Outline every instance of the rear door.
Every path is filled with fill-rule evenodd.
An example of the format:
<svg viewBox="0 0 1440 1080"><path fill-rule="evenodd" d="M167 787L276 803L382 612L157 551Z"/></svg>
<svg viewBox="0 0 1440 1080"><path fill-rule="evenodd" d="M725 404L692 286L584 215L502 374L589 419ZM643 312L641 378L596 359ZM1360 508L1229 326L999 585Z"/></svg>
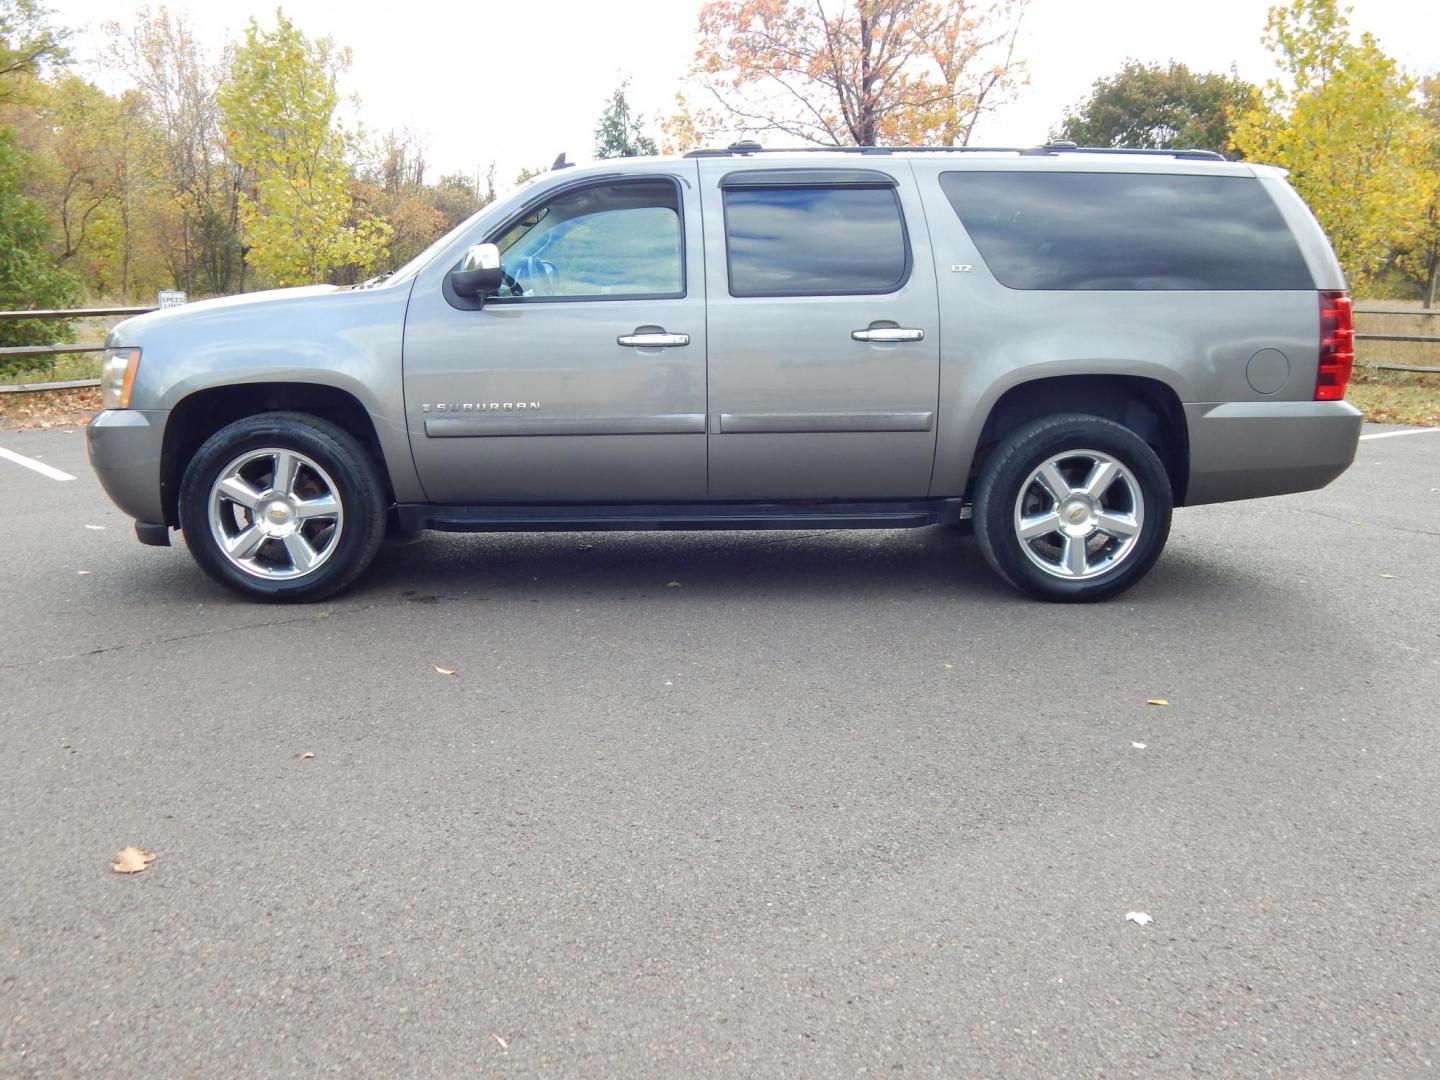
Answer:
<svg viewBox="0 0 1440 1080"><path fill-rule="evenodd" d="M707 158L699 162L705 223L709 367L709 495L719 499L816 499L924 497L929 489L935 447L939 368L937 289L924 217L908 163L865 157L863 167L774 167L763 159Z"/></svg>

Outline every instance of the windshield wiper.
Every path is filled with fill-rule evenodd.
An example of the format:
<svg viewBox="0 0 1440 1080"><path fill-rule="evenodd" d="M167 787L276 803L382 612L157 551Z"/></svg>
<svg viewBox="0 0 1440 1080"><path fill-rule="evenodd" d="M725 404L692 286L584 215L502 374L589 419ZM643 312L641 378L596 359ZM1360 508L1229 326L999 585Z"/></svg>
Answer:
<svg viewBox="0 0 1440 1080"><path fill-rule="evenodd" d="M357 287L363 289L370 288L382 283L394 275L396 271L393 268L366 280Z"/></svg>

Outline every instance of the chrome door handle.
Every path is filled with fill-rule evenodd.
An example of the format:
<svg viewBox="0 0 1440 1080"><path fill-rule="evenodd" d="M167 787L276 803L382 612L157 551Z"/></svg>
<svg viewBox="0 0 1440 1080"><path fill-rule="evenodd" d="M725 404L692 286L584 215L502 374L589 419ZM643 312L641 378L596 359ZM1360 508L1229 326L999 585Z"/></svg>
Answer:
<svg viewBox="0 0 1440 1080"><path fill-rule="evenodd" d="M645 332L619 336L616 341L620 346L643 348L662 348L686 346L690 343L690 335L682 333L654 332Z"/></svg>
<svg viewBox="0 0 1440 1080"><path fill-rule="evenodd" d="M863 342L880 343L919 341L924 339L924 329L912 328L888 327L876 327L863 330L854 330L851 334L852 339Z"/></svg>

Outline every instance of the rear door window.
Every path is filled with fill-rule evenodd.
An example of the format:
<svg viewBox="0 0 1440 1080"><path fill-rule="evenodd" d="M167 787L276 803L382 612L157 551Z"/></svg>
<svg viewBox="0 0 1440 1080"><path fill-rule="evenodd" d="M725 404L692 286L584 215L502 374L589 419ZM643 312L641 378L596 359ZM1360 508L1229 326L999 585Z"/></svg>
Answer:
<svg viewBox="0 0 1440 1080"><path fill-rule="evenodd" d="M941 174L941 187L994 276L1006 287L1023 290L1309 290L1315 285L1293 235L1261 182L1253 177L1080 172L958 171Z"/></svg>
<svg viewBox="0 0 1440 1080"><path fill-rule="evenodd" d="M878 294L896 291L908 276L908 247L898 197L893 186L790 186L729 188L723 192L730 292L735 297Z"/></svg>

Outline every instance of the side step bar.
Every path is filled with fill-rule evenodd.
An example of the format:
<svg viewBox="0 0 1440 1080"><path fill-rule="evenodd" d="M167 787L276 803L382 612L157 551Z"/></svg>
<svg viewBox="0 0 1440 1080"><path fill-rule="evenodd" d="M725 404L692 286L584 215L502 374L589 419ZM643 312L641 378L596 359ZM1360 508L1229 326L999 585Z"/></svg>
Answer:
<svg viewBox="0 0 1440 1080"><path fill-rule="evenodd" d="M398 526L406 530L430 529L463 532L716 530L902 529L954 522L970 517L970 508L957 497L911 501L758 503L748 502L575 505L473 505L399 504L395 509Z"/></svg>

